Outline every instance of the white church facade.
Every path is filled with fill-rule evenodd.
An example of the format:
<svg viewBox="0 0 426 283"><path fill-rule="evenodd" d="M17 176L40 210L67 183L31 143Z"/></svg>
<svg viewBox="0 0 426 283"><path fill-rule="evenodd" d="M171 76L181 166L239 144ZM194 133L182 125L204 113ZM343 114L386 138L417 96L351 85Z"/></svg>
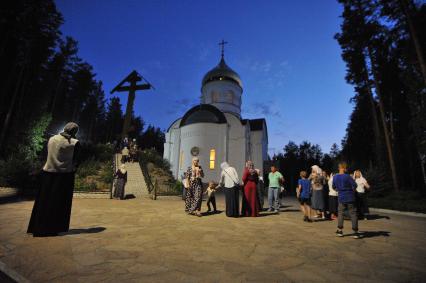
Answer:
<svg viewBox="0 0 426 283"><path fill-rule="evenodd" d="M252 160L257 168L263 172L263 164L267 159L268 138L266 120L262 118L258 119L242 119L241 114L241 109L243 89L242 82L238 74L226 65L222 51L222 57L218 65L207 73L203 78L202 83L200 104L189 109L183 116L172 123L165 134L166 140L164 146L164 158L170 162L172 172L175 178L180 179L191 163L193 157L198 156L205 175L204 182L219 180L221 171L220 164L225 161L237 169L239 176L241 176L246 160Z"/></svg>

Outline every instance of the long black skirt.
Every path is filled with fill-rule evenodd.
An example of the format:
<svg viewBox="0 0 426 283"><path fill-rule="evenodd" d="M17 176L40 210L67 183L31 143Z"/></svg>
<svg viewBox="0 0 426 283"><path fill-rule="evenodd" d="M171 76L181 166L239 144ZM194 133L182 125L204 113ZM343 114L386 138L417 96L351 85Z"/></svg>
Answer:
<svg viewBox="0 0 426 283"><path fill-rule="evenodd" d="M239 191L238 187L234 187L232 188L225 188L224 190L225 194L226 208L226 216L231 217L238 217L239 215Z"/></svg>
<svg viewBox="0 0 426 283"><path fill-rule="evenodd" d="M41 175L41 187L36 197L31 216L28 228L27 233L32 233L34 237L41 236L50 236L62 232L67 232L69 228L73 194L74 186L74 173L57 173L45 172L43 171Z"/></svg>

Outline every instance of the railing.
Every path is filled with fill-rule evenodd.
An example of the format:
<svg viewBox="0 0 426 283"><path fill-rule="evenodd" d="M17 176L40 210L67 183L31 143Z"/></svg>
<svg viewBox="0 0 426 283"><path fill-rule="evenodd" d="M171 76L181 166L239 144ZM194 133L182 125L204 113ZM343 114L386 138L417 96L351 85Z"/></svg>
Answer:
<svg viewBox="0 0 426 283"><path fill-rule="evenodd" d="M142 171L143 177L144 175L145 182L147 186L148 191L150 194L152 193L154 189L154 185L152 182L151 177L148 171L147 165L144 161L140 160L139 163Z"/></svg>
<svg viewBox="0 0 426 283"><path fill-rule="evenodd" d="M180 196L183 194L182 193L181 189L178 189L175 182L163 182L161 186L157 180L155 180L154 185L154 190L152 195L152 199L155 200L157 199L157 196Z"/></svg>
<svg viewBox="0 0 426 283"><path fill-rule="evenodd" d="M112 164L113 176L114 176L118 169L120 162L119 158L119 154L115 154L114 152L113 157ZM114 198L113 197L114 184L115 178L113 178L113 180L111 184L110 191L110 199Z"/></svg>

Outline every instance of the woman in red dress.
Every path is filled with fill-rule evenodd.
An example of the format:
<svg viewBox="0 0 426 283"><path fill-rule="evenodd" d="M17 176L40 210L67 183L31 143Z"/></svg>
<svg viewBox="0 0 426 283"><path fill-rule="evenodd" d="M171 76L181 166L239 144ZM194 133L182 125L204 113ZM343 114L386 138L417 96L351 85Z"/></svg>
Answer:
<svg viewBox="0 0 426 283"><path fill-rule="evenodd" d="M252 161L248 161L244 170L242 178L244 186L244 196L243 201L245 203L242 213L243 216L248 216L255 217L259 216L259 203L257 197L257 185L259 178L258 172L254 169L254 165Z"/></svg>

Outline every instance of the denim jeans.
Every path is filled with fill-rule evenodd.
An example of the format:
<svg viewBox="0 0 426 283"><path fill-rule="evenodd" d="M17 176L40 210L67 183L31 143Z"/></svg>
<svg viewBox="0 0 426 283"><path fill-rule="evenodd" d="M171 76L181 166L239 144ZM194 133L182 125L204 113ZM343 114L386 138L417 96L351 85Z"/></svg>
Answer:
<svg viewBox="0 0 426 283"><path fill-rule="evenodd" d="M279 210L280 206L279 194L280 188L276 187L269 187L268 190L268 200L269 208Z"/></svg>
<svg viewBox="0 0 426 283"><path fill-rule="evenodd" d="M345 208L347 208L351 219L352 225L352 230L355 232L359 231L358 230L358 223L357 208L355 203L340 203L339 201L338 208L338 229L343 229L344 217L344 212Z"/></svg>

